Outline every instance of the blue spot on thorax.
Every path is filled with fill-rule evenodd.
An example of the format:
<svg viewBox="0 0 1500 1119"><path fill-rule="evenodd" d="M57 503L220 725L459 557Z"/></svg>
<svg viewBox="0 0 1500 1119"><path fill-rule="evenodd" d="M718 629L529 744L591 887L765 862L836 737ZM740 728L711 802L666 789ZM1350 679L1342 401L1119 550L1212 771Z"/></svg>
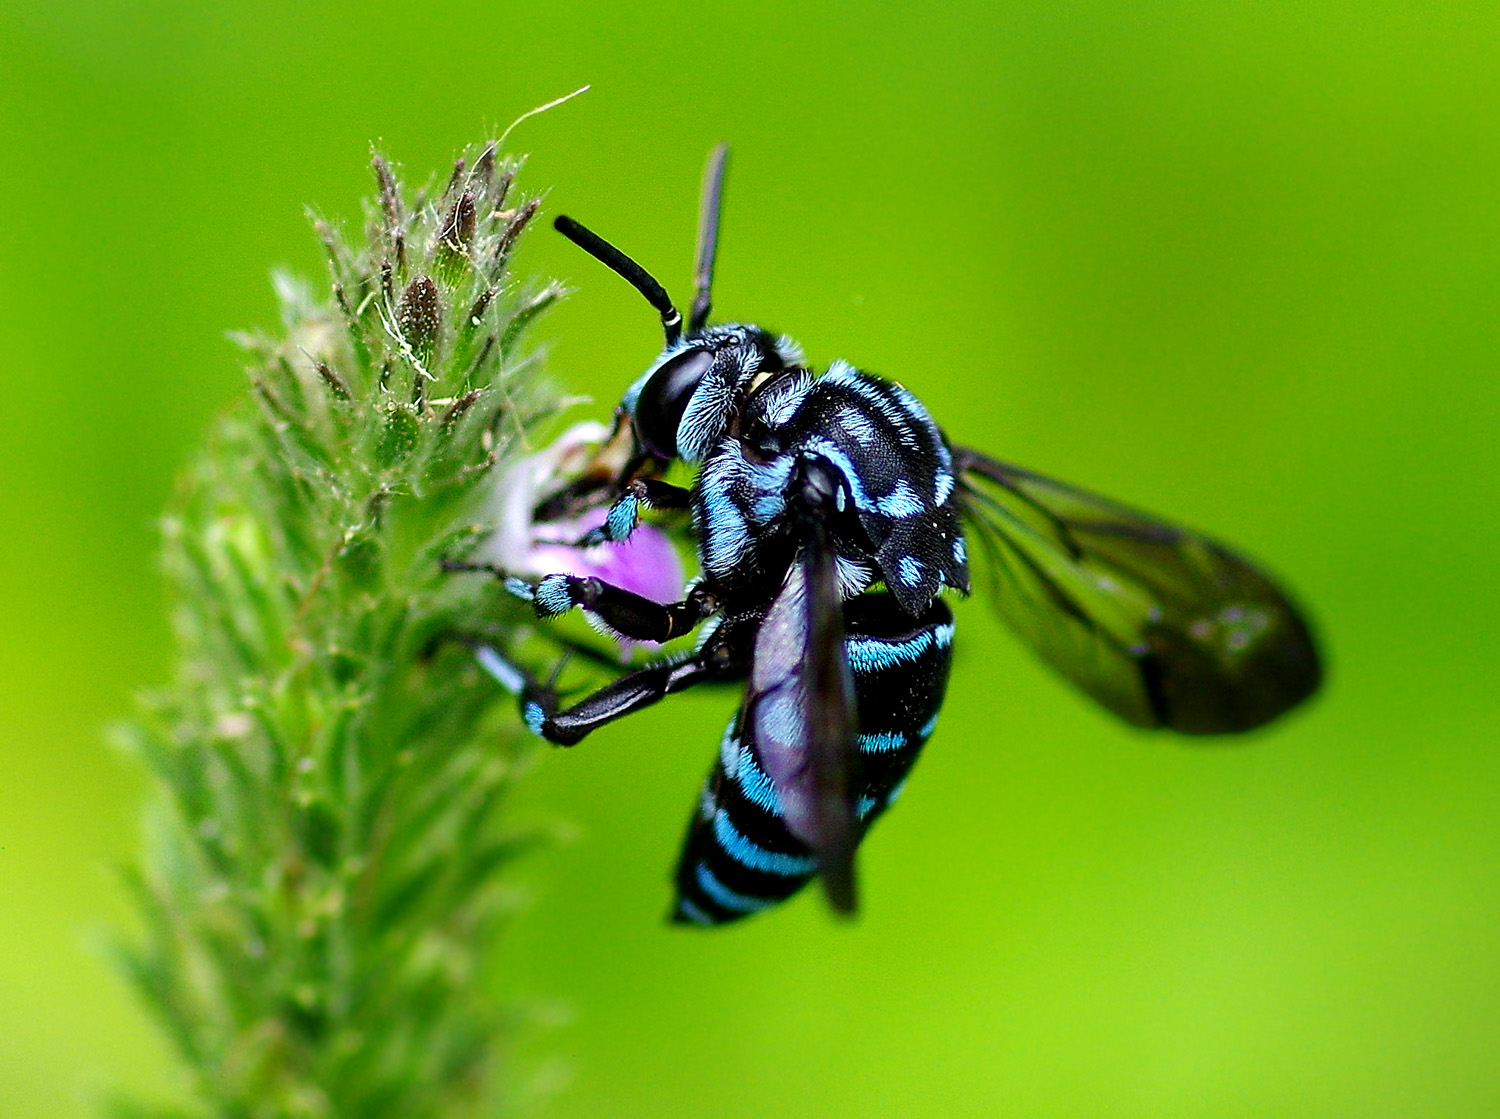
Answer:
<svg viewBox="0 0 1500 1119"><path fill-rule="evenodd" d="M745 517L723 480L715 473L705 477L699 491L699 528L704 566L711 571L724 572L738 565L751 541Z"/></svg>
<svg viewBox="0 0 1500 1119"><path fill-rule="evenodd" d="M899 479L890 493L875 500L875 507L877 511L894 519L899 519L915 516L925 511L928 507L918 496L910 484L903 479Z"/></svg>

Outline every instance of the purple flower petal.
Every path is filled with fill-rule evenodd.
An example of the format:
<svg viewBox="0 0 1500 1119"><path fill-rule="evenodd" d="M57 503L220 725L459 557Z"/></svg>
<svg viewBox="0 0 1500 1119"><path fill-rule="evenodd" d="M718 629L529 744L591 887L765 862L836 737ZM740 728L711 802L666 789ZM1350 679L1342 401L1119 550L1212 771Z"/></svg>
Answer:
<svg viewBox="0 0 1500 1119"><path fill-rule="evenodd" d="M628 541L579 548L571 543L605 522L608 510L602 506L567 520L535 521L532 514L543 497L559 490L587 463L589 456L609 435L600 424L577 424L546 449L519 462L502 476L496 488L495 531L483 549L483 558L493 562L507 572L527 579L555 573L597 578L657 602L676 602L684 590L684 573L679 553L666 533L651 525L639 525ZM633 643L621 641L622 657L627 655Z"/></svg>
<svg viewBox="0 0 1500 1119"><path fill-rule="evenodd" d="M573 520L536 525L537 537L528 555L535 575L557 572L595 577L658 602L672 602L680 598L684 585L684 575L678 552L664 532L651 525L640 524L627 542L605 543L582 550L564 542L578 539L591 529L603 524L608 510L601 508Z"/></svg>

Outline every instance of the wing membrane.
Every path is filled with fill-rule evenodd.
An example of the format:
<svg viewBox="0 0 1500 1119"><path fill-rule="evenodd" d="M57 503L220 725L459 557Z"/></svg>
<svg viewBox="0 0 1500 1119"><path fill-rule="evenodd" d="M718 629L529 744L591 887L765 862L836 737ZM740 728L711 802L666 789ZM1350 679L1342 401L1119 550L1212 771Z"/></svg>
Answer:
<svg viewBox="0 0 1500 1119"><path fill-rule="evenodd" d="M1187 734L1235 733L1265 724L1311 695L1322 679L1318 658L1307 624L1280 587L1249 561L1209 538L1101 497L959 447L954 460L963 477L962 500L973 534L992 560L994 603L999 613L1042 658L1115 714L1140 727L1163 727Z"/></svg>
<svg viewBox="0 0 1500 1119"><path fill-rule="evenodd" d="M841 912L853 912L857 905L853 863L856 844L852 771L855 754L855 705L852 673L845 648L842 603L838 587L835 553L826 533L820 531L803 552L807 578L808 643L804 656L804 672L810 704L810 750L818 807L820 877L831 906Z"/></svg>
<svg viewBox="0 0 1500 1119"><path fill-rule="evenodd" d="M830 904L840 912L852 912L856 905L853 859L857 842L851 787L855 740L853 680L844 645L842 613L833 549L824 532L815 531L767 612L757 635L747 694L745 722L750 727L766 771L776 789L787 828L813 850Z"/></svg>

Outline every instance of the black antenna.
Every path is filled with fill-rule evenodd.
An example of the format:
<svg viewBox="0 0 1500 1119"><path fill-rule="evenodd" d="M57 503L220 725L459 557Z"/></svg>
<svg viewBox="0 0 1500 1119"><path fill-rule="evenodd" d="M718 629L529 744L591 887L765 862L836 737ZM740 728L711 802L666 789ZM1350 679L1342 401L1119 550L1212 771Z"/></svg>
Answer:
<svg viewBox="0 0 1500 1119"><path fill-rule="evenodd" d="M728 144L721 142L712 151L705 169L700 205L695 271L695 293L688 321L688 332L690 336L698 334L706 323L711 307L711 293L719 229L721 200L729 150Z"/></svg>
<svg viewBox="0 0 1500 1119"><path fill-rule="evenodd" d="M558 216L554 222L554 228L579 247L625 279L659 312L668 346L676 343L682 332L682 318L664 288L636 262L608 242L567 216Z"/></svg>

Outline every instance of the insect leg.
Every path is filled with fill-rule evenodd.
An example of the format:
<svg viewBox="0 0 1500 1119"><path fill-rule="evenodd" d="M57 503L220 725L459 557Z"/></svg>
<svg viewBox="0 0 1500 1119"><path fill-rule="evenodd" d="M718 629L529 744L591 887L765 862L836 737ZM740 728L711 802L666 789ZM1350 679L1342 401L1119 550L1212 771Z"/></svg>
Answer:
<svg viewBox="0 0 1500 1119"><path fill-rule="evenodd" d="M509 574L495 564L475 564L444 560L443 569L452 572L486 572L500 580L509 593L532 603L538 619L551 619L577 607L595 615L619 635L632 640L662 643L688 632L719 608L716 597L700 584L693 586L684 600L663 604L594 577L584 577L559 573L545 576L534 583Z"/></svg>
<svg viewBox="0 0 1500 1119"><path fill-rule="evenodd" d="M538 617L544 619L555 617L577 606L599 618L619 635L633 640L663 643L690 631L717 609L716 598L700 585L695 585L684 600L674 603L662 604L594 577L555 574L546 576L530 588L530 597ZM523 597L527 584L518 580L507 580L507 589Z"/></svg>
<svg viewBox="0 0 1500 1119"><path fill-rule="evenodd" d="M474 651L482 666L506 689L519 697L522 720L533 733L562 747L574 745L594 729L658 702L666 696L704 682L732 678L735 674L724 657L722 649L711 649L684 661L658 663L623 675L568 708L561 708L561 695L552 682L541 682L490 646L478 644Z"/></svg>
<svg viewBox="0 0 1500 1119"><path fill-rule="evenodd" d="M637 478L627 484L625 491L610 507L604 524L590 531L577 542L578 547L588 547L609 541L620 542L629 538L637 526L642 509L679 510L689 508L692 491L655 479Z"/></svg>

